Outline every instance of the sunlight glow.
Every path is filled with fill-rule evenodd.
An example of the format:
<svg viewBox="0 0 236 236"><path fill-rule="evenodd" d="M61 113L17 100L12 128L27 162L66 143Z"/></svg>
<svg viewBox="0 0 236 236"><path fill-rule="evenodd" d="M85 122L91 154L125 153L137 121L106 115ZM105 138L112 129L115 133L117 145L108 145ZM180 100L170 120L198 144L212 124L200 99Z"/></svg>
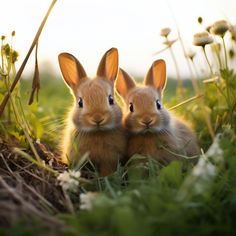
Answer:
<svg viewBox="0 0 236 236"><path fill-rule="evenodd" d="M174 65L168 52L166 51L156 56L153 54L163 48L162 39L159 35L160 31L163 27L170 27L172 30L170 37L175 40L177 36L176 22L178 24L180 32L187 47L195 51L199 49L192 46L192 38L193 34L204 29L197 22L197 17L202 15L204 22L204 26L207 26L216 20L227 19L234 24L236 23L236 0L200 0L196 1L182 0L177 1L143 0L136 1L126 0L114 1L116 0L70 0L64 1L58 0L47 22L40 39L39 46L39 56L41 71L45 65L45 61L53 66L55 75L59 74L57 55L61 52L65 51L74 54L81 62L89 75L94 75L100 58L106 50L112 47L116 47L119 49L120 61L120 66L132 74L135 75L143 76L153 61L161 57L166 60L169 73L175 77L175 72ZM10 36L12 30L16 30L16 36L14 42L15 47L20 53L20 62L24 59L41 21L52 0L44 0L40 1L36 0L0 0L1 9L0 20L0 34ZM188 70L179 43L174 46L181 69L180 74L184 77L188 76ZM33 62L33 57L26 69L28 72L32 70Z"/></svg>

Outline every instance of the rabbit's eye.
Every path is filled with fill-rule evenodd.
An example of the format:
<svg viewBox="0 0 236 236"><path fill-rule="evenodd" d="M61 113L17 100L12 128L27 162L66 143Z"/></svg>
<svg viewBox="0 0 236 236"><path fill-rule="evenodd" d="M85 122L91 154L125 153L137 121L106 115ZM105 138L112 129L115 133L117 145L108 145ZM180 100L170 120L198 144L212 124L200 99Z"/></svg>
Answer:
<svg viewBox="0 0 236 236"><path fill-rule="evenodd" d="M134 111L133 104L131 102L129 106L130 112L133 112Z"/></svg>
<svg viewBox="0 0 236 236"><path fill-rule="evenodd" d="M110 105L114 105L114 100L112 95L109 95L108 100Z"/></svg>
<svg viewBox="0 0 236 236"><path fill-rule="evenodd" d="M79 96L78 104L80 108L83 108L83 99L80 97Z"/></svg>
<svg viewBox="0 0 236 236"><path fill-rule="evenodd" d="M161 103L157 98L156 103L157 108L159 111L162 107Z"/></svg>

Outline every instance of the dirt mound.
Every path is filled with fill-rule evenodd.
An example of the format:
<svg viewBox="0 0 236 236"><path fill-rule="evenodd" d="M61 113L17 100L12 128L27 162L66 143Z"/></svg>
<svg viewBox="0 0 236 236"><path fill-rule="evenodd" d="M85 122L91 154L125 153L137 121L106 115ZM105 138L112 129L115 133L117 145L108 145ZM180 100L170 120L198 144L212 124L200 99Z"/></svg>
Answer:
<svg viewBox="0 0 236 236"><path fill-rule="evenodd" d="M54 216L60 212L65 212L70 210L70 204L66 195L58 185L56 175L51 171L45 169L19 155L15 151L15 147L12 147L0 138L0 216L0 226L4 227L8 227L21 219L28 221L35 220L39 220L45 222L45 227L63 227L63 223ZM37 144L36 147L39 154L43 161L47 164L54 170L61 172L65 170L67 167L56 160L58 159L41 144Z"/></svg>

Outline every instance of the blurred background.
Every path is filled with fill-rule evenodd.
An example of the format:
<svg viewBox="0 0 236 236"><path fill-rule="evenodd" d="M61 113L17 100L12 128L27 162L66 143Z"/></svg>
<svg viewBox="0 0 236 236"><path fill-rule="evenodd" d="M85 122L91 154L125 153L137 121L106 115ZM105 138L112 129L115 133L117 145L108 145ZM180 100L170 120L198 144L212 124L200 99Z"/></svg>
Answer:
<svg viewBox="0 0 236 236"><path fill-rule="evenodd" d="M156 0L137 0L139 1L123 0L118 1L112 0L58 0L46 24L39 41L39 68L41 72L46 71L57 77L60 73L57 60L57 55L63 51L69 52L75 55L83 65L86 70L88 75L95 75L98 63L101 57L105 51L112 47L118 47L120 55L120 66L136 77L143 77L153 61L159 58L163 58L167 61L168 75L175 78L176 73L173 61L168 50L156 55L154 53L166 47L163 44L164 39L160 36L160 30L165 27L171 27L170 39L177 39L178 27L184 43L187 50L196 51L201 49L192 45L193 34L203 30L214 21L224 19L229 20L232 24L236 23L236 0L200 0L196 1L182 0L175 1L173 0L164 1ZM52 0L0 0L1 9L0 18L0 34L10 38L11 32L15 30L16 34L13 45L20 54L19 61L16 66L19 67L27 52L44 15ZM179 42L176 42L173 46L180 70L181 79L190 77L188 68ZM31 58L25 69L24 75L33 75L34 61L33 53ZM200 55L196 61L200 72L204 74L206 70L204 58ZM196 21L200 15L203 19L203 24L201 25Z"/></svg>

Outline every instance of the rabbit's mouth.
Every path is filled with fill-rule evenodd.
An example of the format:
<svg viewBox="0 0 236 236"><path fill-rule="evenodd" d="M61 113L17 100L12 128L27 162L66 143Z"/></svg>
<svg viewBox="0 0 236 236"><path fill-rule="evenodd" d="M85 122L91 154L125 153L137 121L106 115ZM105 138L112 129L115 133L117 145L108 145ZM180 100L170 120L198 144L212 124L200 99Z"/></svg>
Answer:
<svg viewBox="0 0 236 236"><path fill-rule="evenodd" d="M150 126L147 126L143 128L141 132L141 133L145 133L143 134L148 133L156 133L157 131L154 127Z"/></svg>
<svg viewBox="0 0 236 236"><path fill-rule="evenodd" d="M108 127L107 127L103 125L97 125L94 127L94 131L103 131L108 130Z"/></svg>
<svg viewBox="0 0 236 236"><path fill-rule="evenodd" d="M104 132L112 130L116 128L114 125L110 124L97 124L95 125L86 127L88 128L83 127L83 131L86 132L90 133L97 132Z"/></svg>

